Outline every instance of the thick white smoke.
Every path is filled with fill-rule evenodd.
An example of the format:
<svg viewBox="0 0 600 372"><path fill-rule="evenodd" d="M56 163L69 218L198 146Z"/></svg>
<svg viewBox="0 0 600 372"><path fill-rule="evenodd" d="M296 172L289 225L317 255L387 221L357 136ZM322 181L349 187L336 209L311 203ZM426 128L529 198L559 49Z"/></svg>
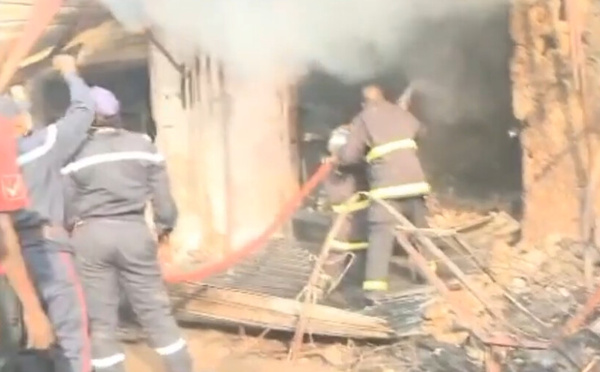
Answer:
<svg viewBox="0 0 600 372"><path fill-rule="evenodd" d="M102 0L109 8L117 19L129 29L138 30L142 27L149 26L159 29L176 55L184 57L202 50L223 60L229 68L239 73L258 75L280 72L301 74L308 69L319 69L351 82L370 77L390 66L403 51L403 47L414 35L415 26L425 19L448 17L458 12L478 12L502 4L507 0L245 0Z"/></svg>

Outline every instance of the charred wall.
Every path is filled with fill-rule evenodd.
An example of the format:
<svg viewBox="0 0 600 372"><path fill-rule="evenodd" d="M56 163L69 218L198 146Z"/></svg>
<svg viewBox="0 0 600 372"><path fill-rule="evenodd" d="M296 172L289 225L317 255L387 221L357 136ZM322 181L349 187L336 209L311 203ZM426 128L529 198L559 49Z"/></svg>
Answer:
<svg viewBox="0 0 600 372"><path fill-rule="evenodd" d="M509 63L513 47L509 32L509 5L500 1L499 5L482 8L476 11L460 12L442 17L422 20L406 45L398 46L402 50L393 68L367 81L345 82L321 73L312 73L300 85L299 117L302 130L326 136L333 127L349 121L360 109L360 87L366 83L376 82L383 86L391 100L396 100L410 82L416 85L415 112L427 128L427 133L421 145L421 157L436 194L449 202L480 208L506 208L518 214L521 189L521 156L519 138L508 133L520 126L512 111Z"/></svg>
<svg viewBox="0 0 600 372"><path fill-rule="evenodd" d="M522 135L525 192L524 197L526 203L524 225L525 237L532 241L538 241L550 233L569 235L579 235L583 190L587 184L590 164L595 147L594 123L597 117L597 95L598 67L594 57L600 51L598 37L598 3L589 1L557 0L531 1L514 0L511 14L511 35L516 44L511 65L511 73L513 84L513 104L515 115L523 122L524 128ZM578 58L582 60L583 74L579 81L576 77ZM581 92L587 97L584 107Z"/></svg>

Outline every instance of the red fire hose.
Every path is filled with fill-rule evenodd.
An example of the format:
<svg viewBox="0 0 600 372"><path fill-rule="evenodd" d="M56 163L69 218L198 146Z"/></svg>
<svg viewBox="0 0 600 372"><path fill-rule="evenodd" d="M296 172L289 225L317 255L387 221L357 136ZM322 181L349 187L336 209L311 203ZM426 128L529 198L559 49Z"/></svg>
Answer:
<svg viewBox="0 0 600 372"><path fill-rule="evenodd" d="M173 283L177 283L189 281L201 281L210 276L228 269L233 266L241 260L264 246L271 236L279 230L285 222L289 220L305 198L324 180L331 171L333 166L331 162L324 162L298 192L287 201L269 226L256 238L252 240L237 250L233 250L230 254L217 261L209 263L194 271L182 273L177 271L173 272L165 272L163 276L166 282Z"/></svg>

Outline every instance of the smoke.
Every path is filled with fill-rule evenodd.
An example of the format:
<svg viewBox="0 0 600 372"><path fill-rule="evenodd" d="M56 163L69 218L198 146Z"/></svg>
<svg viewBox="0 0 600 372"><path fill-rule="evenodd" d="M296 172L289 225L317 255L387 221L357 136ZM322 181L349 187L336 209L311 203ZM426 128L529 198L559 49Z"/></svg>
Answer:
<svg viewBox="0 0 600 372"><path fill-rule="evenodd" d="M174 54L185 60L200 50L222 60L232 72L253 76L280 74L302 74L309 70L321 70L349 82L366 79L391 68L403 53L415 34L415 28L425 20L447 17L459 13L484 11L502 4L508 0L462 0L458 1L440 0L101 0L127 29L136 31L145 26L150 26L159 31Z"/></svg>

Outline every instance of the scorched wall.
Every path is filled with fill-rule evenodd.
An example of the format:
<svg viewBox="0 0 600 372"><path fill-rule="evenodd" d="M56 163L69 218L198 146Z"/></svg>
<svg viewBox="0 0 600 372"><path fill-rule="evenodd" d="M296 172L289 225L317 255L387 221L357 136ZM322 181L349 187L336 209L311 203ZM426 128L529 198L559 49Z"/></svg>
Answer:
<svg viewBox="0 0 600 372"><path fill-rule="evenodd" d="M511 67L513 86L513 107L515 115L524 124L521 136L523 151L525 213L523 222L524 236L528 241L539 241L549 234L578 235L580 231L581 198L586 185L594 149L594 134L590 125L594 120L594 102L588 97L593 97L597 89L586 82L598 82L594 59L582 57L600 51L592 28L597 21L589 1L569 0L513 0L511 20L511 33L515 46ZM576 77L578 60L583 61L583 74L580 80ZM582 99L581 90L589 99Z"/></svg>

